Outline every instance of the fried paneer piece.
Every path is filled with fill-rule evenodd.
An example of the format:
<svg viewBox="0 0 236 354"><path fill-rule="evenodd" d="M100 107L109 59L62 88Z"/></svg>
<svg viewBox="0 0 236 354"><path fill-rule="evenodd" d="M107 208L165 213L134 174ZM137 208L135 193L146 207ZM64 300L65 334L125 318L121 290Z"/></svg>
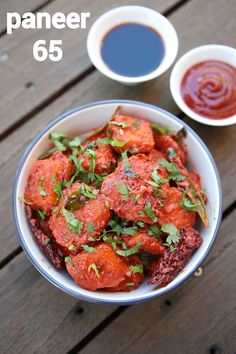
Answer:
<svg viewBox="0 0 236 354"><path fill-rule="evenodd" d="M169 135L164 135L156 134L154 135L155 143L155 148L159 150L161 152L165 154L167 153L170 148L174 150L172 151L176 154L176 158L179 157L182 163L185 165L187 160L187 153L183 146L181 145L176 141L175 141L173 137Z"/></svg>
<svg viewBox="0 0 236 354"><path fill-rule="evenodd" d="M90 199L81 194L81 187L85 184L81 183L75 183L63 191L63 196L58 206L57 211L53 212L49 221L49 226L57 244L66 254L76 254L81 250L81 246L88 242L89 237L97 238L106 226L110 218L111 214L110 210L105 205L103 197L99 196ZM72 205L74 210L70 211L67 209L71 209Z"/></svg>
<svg viewBox="0 0 236 354"><path fill-rule="evenodd" d="M162 210L162 214L159 214L159 222L161 225L165 223L173 223L177 228L190 227L194 225L196 220L196 212L186 210L183 206L182 208L181 203L183 196L183 192L178 188L173 187L169 187L166 192L166 198L164 202Z"/></svg>
<svg viewBox="0 0 236 354"><path fill-rule="evenodd" d="M155 191L149 183L151 179L150 175L154 170L157 165L155 161L150 160L148 156L140 154L129 157L129 170L125 170L124 163L121 162L115 172L106 177L101 188L101 192L105 199L109 201L111 209L120 217L130 221L138 222L139 221L152 225L156 224L160 226L165 223L173 223L177 228L194 226L196 218L196 212L186 210L181 203L183 197L183 193L180 188L170 187L168 182L161 184L158 189L158 195L155 195ZM165 168L158 166L158 177L165 179L169 176Z"/></svg>
<svg viewBox="0 0 236 354"><path fill-rule="evenodd" d="M100 174L105 173L109 173L113 171L116 165L117 159L116 154L112 148L109 144L102 144L97 141L100 138L106 137L105 133L101 133L93 136L87 139L83 145L83 148L85 152L84 154L79 154L79 158L83 158L82 167L87 171L91 170L93 162L92 160L94 159L94 165L95 163L94 172Z"/></svg>
<svg viewBox="0 0 236 354"><path fill-rule="evenodd" d="M143 251L148 252L152 254L161 254L164 252L165 248L162 243L162 239L157 239L156 237L152 235L148 235L148 229L147 227L145 228L141 228L138 230L138 234L133 236L127 235L122 235L122 237L126 244L128 248L131 248L135 246L138 242L142 244L141 245L139 249L139 251Z"/></svg>
<svg viewBox="0 0 236 354"><path fill-rule="evenodd" d="M54 191L54 187L59 183L63 181L69 181L72 169L72 163L61 151L55 151L50 158L42 160L38 160L34 162L31 168L26 187L24 196L25 200L31 203L32 209L40 209L44 210L49 214L57 199L57 195Z"/></svg>
<svg viewBox="0 0 236 354"><path fill-rule="evenodd" d="M156 268L148 284L154 284L159 287L163 287L170 283L183 269L186 265L192 256L195 251L200 247L202 243L202 239L198 232L194 229L190 227L186 228L179 229L180 236L180 240L178 244L176 244L177 249L175 251L171 252L167 249L163 254L159 261L156 264Z"/></svg>
<svg viewBox="0 0 236 354"><path fill-rule="evenodd" d="M109 131L111 131L112 138L125 143L122 147L114 147L118 152L126 150L133 154L138 153L148 153L153 149L154 145L154 138L152 129L150 123L144 120L117 114L118 115L114 115L112 121L109 122Z"/></svg>
<svg viewBox="0 0 236 354"><path fill-rule="evenodd" d="M128 257L129 265L129 267L131 271L128 275L126 275L125 279L119 283L116 287L107 288L106 290L110 292L132 291L133 290L137 289L139 285L143 282L144 278L143 267L138 257L136 255Z"/></svg>
<svg viewBox="0 0 236 354"><path fill-rule="evenodd" d="M107 176L102 185L101 192L104 197L109 203L112 210L120 217L133 222L141 221L148 224L154 224L157 222L157 218L160 211L160 207L158 203L158 198L154 197L152 186L147 183L151 180L150 173L153 172L155 166L155 162L150 160L146 155L140 154L138 155L134 155L129 158L129 170L126 169L122 160L115 172ZM160 176L167 177L168 175L165 168L160 167L159 172ZM152 217L149 210L152 209L154 214Z"/></svg>
<svg viewBox="0 0 236 354"><path fill-rule="evenodd" d="M81 287L91 291L94 291L98 289L111 288L118 287L119 284L127 279L128 282L132 274L127 257L123 257L118 255L113 249L111 245L104 243L100 243L94 247L93 252L89 252L83 251L75 256L70 257L72 262L66 264L67 269L69 273L73 278Z"/></svg>

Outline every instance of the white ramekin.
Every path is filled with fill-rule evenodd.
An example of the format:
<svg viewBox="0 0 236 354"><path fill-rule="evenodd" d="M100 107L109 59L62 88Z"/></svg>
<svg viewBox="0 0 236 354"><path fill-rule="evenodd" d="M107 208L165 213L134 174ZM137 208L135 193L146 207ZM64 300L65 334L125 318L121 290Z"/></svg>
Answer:
<svg viewBox="0 0 236 354"><path fill-rule="evenodd" d="M122 6L111 10L105 13L96 20L90 29L87 40L87 49L89 57L96 68L103 74L112 79L127 85L133 85L154 79L164 73L173 63L176 57L178 49L178 39L177 34L173 26L167 18L154 10L143 6ZM148 26L152 28L158 32L164 41L165 51L164 57L160 65L152 72L142 76L130 77L117 74L110 69L102 59L101 50L102 42L106 34L113 28L124 23L136 23Z"/></svg>
<svg viewBox="0 0 236 354"><path fill-rule="evenodd" d="M186 53L178 60L173 69L171 74L170 81L170 88L172 96L176 103L183 112L191 118L199 122L207 125L218 126L224 126L231 125L236 123L236 114L230 117L221 119L213 119L202 116L192 110L185 102L181 94L181 83L185 73L190 68L198 63L209 60L219 60L236 67L236 49L227 46L211 44L198 47L191 50Z"/></svg>

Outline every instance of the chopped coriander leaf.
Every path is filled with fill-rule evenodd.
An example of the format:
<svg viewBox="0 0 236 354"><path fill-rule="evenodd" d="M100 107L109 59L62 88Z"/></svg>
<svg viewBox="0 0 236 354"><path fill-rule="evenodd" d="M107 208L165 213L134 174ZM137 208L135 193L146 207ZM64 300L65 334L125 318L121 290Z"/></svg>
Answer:
<svg viewBox="0 0 236 354"><path fill-rule="evenodd" d="M173 245L171 244L169 247L169 249L171 253L174 252L177 248Z"/></svg>
<svg viewBox="0 0 236 354"><path fill-rule="evenodd" d="M134 286L134 282L130 282L126 284L128 287L133 287Z"/></svg>
<svg viewBox="0 0 236 354"><path fill-rule="evenodd" d="M57 194L57 198L55 202L54 201L54 205L57 205L62 196L62 191L64 184L63 182L59 182L53 186L53 190L55 194L56 193Z"/></svg>
<svg viewBox="0 0 236 354"><path fill-rule="evenodd" d="M129 124L127 122L123 121L118 122L114 121L110 121L109 124L110 124L122 127L123 128L127 127Z"/></svg>
<svg viewBox="0 0 236 354"><path fill-rule="evenodd" d="M87 226L87 231L90 233L94 232L95 228L94 223L93 222L89 222Z"/></svg>
<svg viewBox="0 0 236 354"><path fill-rule="evenodd" d="M181 181L185 180L186 176L182 175L179 171L176 164L172 162L168 162L167 160L161 158L160 163L161 166L166 168L169 173L169 178L173 180Z"/></svg>
<svg viewBox="0 0 236 354"><path fill-rule="evenodd" d="M97 189L93 189L88 186L89 185L83 184L80 188L80 193L84 195L86 197L90 199L96 199L98 192L98 190Z"/></svg>
<svg viewBox="0 0 236 354"><path fill-rule="evenodd" d="M170 135L172 134L171 131L167 130L164 128L155 123L154 123L152 124L151 125L152 129L156 132L162 135Z"/></svg>
<svg viewBox="0 0 236 354"><path fill-rule="evenodd" d="M153 225L149 226L149 228L148 235L150 236L154 236L158 239L160 239L161 230L155 225Z"/></svg>
<svg viewBox="0 0 236 354"><path fill-rule="evenodd" d="M119 192L119 193L123 195L123 199L128 200L129 198L129 194L128 196L129 192L128 187L126 184L122 183L118 183L117 187Z"/></svg>
<svg viewBox="0 0 236 354"><path fill-rule="evenodd" d="M33 203L28 201L22 196L19 196L18 199L20 203L25 203L26 205L30 205Z"/></svg>
<svg viewBox="0 0 236 354"><path fill-rule="evenodd" d="M88 272L92 271L90 270L92 269L95 273L97 278L98 278L99 280L100 276L99 272L95 263L90 263L88 268Z"/></svg>
<svg viewBox="0 0 236 354"><path fill-rule="evenodd" d="M137 226L133 226L133 227L122 228L121 233L125 235L129 235L134 236L138 234Z"/></svg>
<svg viewBox="0 0 236 354"><path fill-rule="evenodd" d="M40 218L44 220L46 216L46 211L44 210L36 209L40 217Z"/></svg>
<svg viewBox="0 0 236 354"><path fill-rule="evenodd" d="M87 252L91 253L95 251L95 248L93 247L91 247L87 245L82 245L83 250Z"/></svg>
<svg viewBox="0 0 236 354"><path fill-rule="evenodd" d="M146 216L144 212L143 211L139 211L139 216L141 217L145 217Z"/></svg>
<svg viewBox="0 0 236 354"><path fill-rule="evenodd" d="M143 273L143 265L139 264L140 265L132 265L129 267L133 274L134 273Z"/></svg>
<svg viewBox="0 0 236 354"><path fill-rule="evenodd" d="M138 252L142 244L141 242L138 242L135 246L129 249L125 250L116 250L116 253L121 256L127 257Z"/></svg>
<svg viewBox="0 0 236 354"><path fill-rule="evenodd" d="M144 208L147 215L153 222L157 222L157 217L153 210L151 206L151 204L150 200L145 204Z"/></svg>
<svg viewBox="0 0 236 354"><path fill-rule="evenodd" d="M176 228L174 224L170 223L165 223L167 224L163 224L161 228L161 231L169 235L167 236L165 244L166 245L169 247L173 244L179 242L180 238L178 229Z"/></svg>
<svg viewBox="0 0 236 354"><path fill-rule="evenodd" d="M109 138L98 138L98 143L103 144L110 144L112 146L118 147L122 147L127 143L124 141L120 141L115 138L113 140Z"/></svg>
<svg viewBox="0 0 236 354"><path fill-rule="evenodd" d="M67 137L66 135L54 132L53 132L49 134L49 137L53 142L57 150L64 151L68 150L67 149L63 142L65 142L63 141L68 138Z"/></svg>
<svg viewBox="0 0 236 354"><path fill-rule="evenodd" d="M73 264L72 260L70 256L66 256L68 257L65 257L65 262L69 264L71 266L73 266Z"/></svg>
<svg viewBox="0 0 236 354"><path fill-rule="evenodd" d="M73 244L69 245L68 249L71 251L76 251L77 249L78 248L74 245Z"/></svg>
<svg viewBox="0 0 236 354"><path fill-rule="evenodd" d="M200 205L200 203L193 204L191 200L187 197L186 198L186 193L183 193L182 202L181 200L180 205L184 208L189 211L194 211L195 213Z"/></svg>
<svg viewBox="0 0 236 354"><path fill-rule="evenodd" d="M80 234L81 231L83 226L83 222L82 222L75 218L75 216L70 212L63 207L62 210L62 215L66 218L67 226L71 231L77 234Z"/></svg>
<svg viewBox="0 0 236 354"><path fill-rule="evenodd" d="M138 221L136 224L139 226L143 228L145 225L145 223L141 221Z"/></svg>
<svg viewBox="0 0 236 354"><path fill-rule="evenodd" d="M46 244L44 245L48 245L51 240L49 239L51 238L47 238L44 243Z"/></svg>
<svg viewBox="0 0 236 354"><path fill-rule="evenodd" d="M175 138L179 144L180 143L181 143L183 139L187 137L187 131L183 126L177 133L175 137Z"/></svg>
<svg viewBox="0 0 236 354"><path fill-rule="evenodd" d="M38 179L37 184L37 188L39 192L40 195L42 196L46 196L48 193L47 194L44 188L45 188L45 183L44 176L42 176Z"/></svg>
<svg viewBox="0 0 236 354"><path fill-rule="evenodd" d="M124 163L124 167L125 171L129 171L130 167L129 160L127 155L127 151L123 151L125 152L121 153L121 155L123 159Z"/></svg>
<svg viewBox="0 0 236 354"><path fill-rule="evenodd" d="M64 151L70 149L74 155L78 154L78 148L81 144L81 139L78 137L72 138L74 139L69 139L66 135L58 133L51 133L50 132L49 137L53 142L57 150Z"/></svg>
<svg viewBox="0 0 236 354"><path fill-rule="evenodd" d="M154 183L151 181L147 182L151 185L157 187L161 186L161 185L166 183L168 182L168 178L160 178L162 177L158 176L157 171L157 167L155 167L153 172L150 175L152 178L154 182Z"/></svg>

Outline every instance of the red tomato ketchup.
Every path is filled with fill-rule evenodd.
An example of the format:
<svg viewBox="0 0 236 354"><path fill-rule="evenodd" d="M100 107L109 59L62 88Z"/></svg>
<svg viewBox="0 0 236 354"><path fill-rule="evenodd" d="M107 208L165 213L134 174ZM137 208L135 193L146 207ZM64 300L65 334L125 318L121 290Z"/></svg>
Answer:
<svg viewBox="0 0 236 354"><path fill-rule="evenodd" d="M236 114L236 68L226 63L219 61L210 60L208 61L200 62L189 69L185 74L181 83L181 93L185 103L195 112L210 119L218 119L227 118L235 114Z"/></svg>

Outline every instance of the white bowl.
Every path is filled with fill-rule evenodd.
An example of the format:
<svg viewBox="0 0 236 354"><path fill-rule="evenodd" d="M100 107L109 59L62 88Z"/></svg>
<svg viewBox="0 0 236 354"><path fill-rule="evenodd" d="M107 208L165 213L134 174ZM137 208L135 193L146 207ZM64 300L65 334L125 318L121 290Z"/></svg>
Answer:
<svg viewBox="0 0 236 354"><path fill-rule="evenodd" d="M187 70L193 66L201 62L209 60L217 60L222 61L236 67L236 49L227 46L221 45L216 45L212 44L198 47L191 50L186 53L178 60L173 69L170 78L170 89L173 97L176 103L183 112L191 118L201 123L214 126L224 126L231 125L236 123L236 114L230 117L222 119L212 119L202 116L195 112L185 103L181 94L181 83L184 76Z"/></svg>
<svg viewBox="0 0 236 354"><path fill-rule="evenodd" d="M146 7L140 6L123 6L111 10L105 13L96 20L90 29L87 40L87 50L90 58L95 67L103 74L112 79L128 85L133 85L154 79L164 73L171 65L174 61L176 57L178 49L178 38L175 29L168 19L156 11ZM148 74L143 76L131 77L120 75L112 71L104 62L101 53L102 42L105 36L110 30L119 25L125 24L126 23L136 23L148 26L152 28L158 32L164 41L165 51L164 57L160 65L155 70Z"/></svg>
<svg viewBox="0 0 236 354"><path fill-rule="evenodd" d="M18 233L20 242L27 255L33 264L43 276L56 286L69 294L81 299L97 302L115 303L124 304L136 303L157 297L162 295L177 287L189 277L200 265L204 260L209 252L213 244L220 224L222 209L222 201L220 180L216 166L212 157L207 148L194 131L183 122L171 114L157 107L144 103L132 101L120 100L107 101L97 102L78 108L66 113L48 124L33 140L26 150L19 164L16 174L13 197L13 208L14 218ZM152 122L156 122L174 131L181 129L184 125L188 132L186 143L188 147L189 157L188 167L201 175L203 185L206 191L208 197L207 210L209 217L210 227L206 228L199 224L198 229L203 238L203 243L191 259L185 268L172 282L165 287L157 289L155 286L149 286L146 281L136 290L126 293L111 293L102 291L92 292L84 289L77 285L66 271L59 271L54 268L50 262L41 251L33 238L32 232L26 216L24 205L18 201L18 197L23 195L32 163L44 152L48 149L50 144L49 137L49 132L55 131L67 134L81 134L94 128L97 128L109 120L118 105L122 107L122 111L126 114L137 117L144 118Z"/></svg>

